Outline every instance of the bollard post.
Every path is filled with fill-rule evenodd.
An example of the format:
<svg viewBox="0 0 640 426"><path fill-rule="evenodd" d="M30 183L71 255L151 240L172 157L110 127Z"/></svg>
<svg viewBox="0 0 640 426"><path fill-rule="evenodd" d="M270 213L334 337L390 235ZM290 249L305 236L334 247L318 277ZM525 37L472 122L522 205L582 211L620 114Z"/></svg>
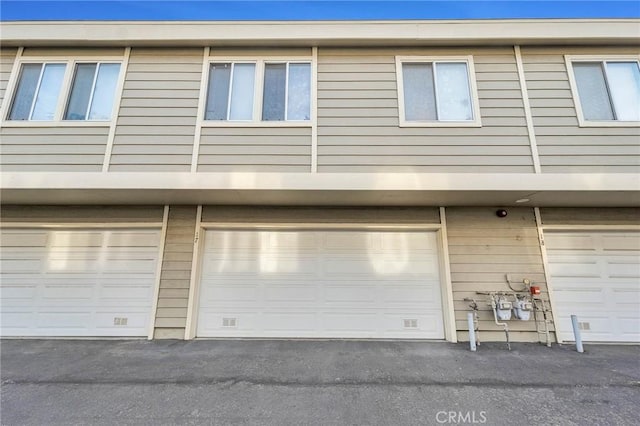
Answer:
<svg viewBox="0 0 640 426"><path fill-rule="evenodd" d="M571 315L571 320L575 339L576 347L577 352L582 353L584 352L582 341L581 334L578 324L577 316L575 315Z"/></svg>
<svg viewBox="0 0 640 426"><path fill-rule="evenodd" d="M473 313L468 313L468 320L469 338L470 350L474 352L476 351L476 339L475 332L474 317Z"/></svg>

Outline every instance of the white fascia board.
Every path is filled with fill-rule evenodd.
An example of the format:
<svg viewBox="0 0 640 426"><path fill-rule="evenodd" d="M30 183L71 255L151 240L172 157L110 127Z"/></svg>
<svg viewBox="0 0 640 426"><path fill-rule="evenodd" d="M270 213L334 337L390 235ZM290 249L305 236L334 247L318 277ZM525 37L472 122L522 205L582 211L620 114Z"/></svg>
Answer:
<svg viewBox="0 0 640 426"><path fill-rule="evenodd" d="M640 40L640 19L515 19L511 20L355 21L283 21L273 22L253 21L249 22L195 21L191 22L145 21L55 21L35 22L31 21L3 22L0 42L5 46L99 46L103 45L142 46L258 46L368 46L463 45L514 44L526 45L537 44L624 44L637 45Z"/></svg>
<svg viewBox="0 0 640 426"><path fill-rule="evenodd" d="M640 192L640 175L624 173L603 174L599 173L568 174L470 173L342 173L254 173L250 172L206 173L120 172L116 173L66 172L1 172L0 177L0 190L39 189L75 189L90 190L97 189L142 190L146 189L181 190L248 190L271 191L532 191L630 191Z"/></svg>

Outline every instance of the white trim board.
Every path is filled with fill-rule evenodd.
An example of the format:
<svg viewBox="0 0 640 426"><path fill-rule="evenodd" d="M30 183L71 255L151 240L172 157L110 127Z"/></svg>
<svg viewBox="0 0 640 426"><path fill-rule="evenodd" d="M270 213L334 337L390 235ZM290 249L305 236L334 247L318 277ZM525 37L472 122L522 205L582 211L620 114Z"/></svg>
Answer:
<svg viewBox="0 0 640 426"><path fill-rule="evenodd" d="M237 21L233 22L217 21L37 21L4 22L0 39L5 47L22 45L37 46L118 46L122 44L156 46L205 46L215 42L216 47L229 46L311 46L372 46L479 45L494 44L513 45L513 39L522 45L550 44L561 45L573 44L590 45L607 43L612 44L637 45L640 40L637 19L500 19L496 20L460 20L372 21Z"/></svg>
<svg viewBox="0 0 640 426"><path fill-rule="evenodd" d="M149 324L148 338L149 340L153 339L154 335L157 311L158 307L160 287L161 281L162 267L164 256L164 252L166 241L167 229L168 225L169 205L164 205L162 228L160 237L158 257L156 269L156 273L153 298Z"/></svg>
<svg viewBox="0 0 640 426"><path fill-rule="evenodd" d="M572 64L576 62L603 62L636 61L640 64L640 55L564 55L565 64L568 76L570 88L576 111L578 122L580 127L640 127L640 121L627 121L615 120L597 121L585 120ZM605 83L608 87L606 71L604 70ZM613 103L610 107L615 110Z"/></svg>
<svg viewBox="0 0 640 426"><path fill-rule="evenodd" d="M189 340L195 338L198 301L197 284L200 278L200 270L201 266L200 257L200 253L202 245L202 240L201 236L203 229L201 225L203 205L198 205L196 212L195 229L194 233L193 250L190 279L189 284L189 292L184 339Z"/></svg>
<svg viewBox="0 0 640 426"><path fill-rule="evenodd" d="M399 114L399 127L482 127L476 78L474 63L472 55L458 56L403 56L399 55L395 56L396 80ZM468 88L472 106L473 120L444 120L416 121L406 121L405 116L404 85L402 66L403 63L429 63L433 64L444 63L463 63L467 65ZM438 111L438 89L436 81L437 66L432 66L434 81L435 103L436 111Z"/></svg>

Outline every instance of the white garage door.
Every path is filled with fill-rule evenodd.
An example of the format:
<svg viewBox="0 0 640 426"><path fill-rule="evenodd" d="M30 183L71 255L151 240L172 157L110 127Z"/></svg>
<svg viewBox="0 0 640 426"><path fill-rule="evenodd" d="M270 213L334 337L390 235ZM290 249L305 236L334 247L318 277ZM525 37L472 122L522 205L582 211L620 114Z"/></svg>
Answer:
<svg viewBox="0 0 640 426"><path fill-rule="evenodd" d="M640 342L640 233L616 233L610 232L564 233L546 232L545 237L556 307L557 326L561 340L574 341L569 315L577 315L582 331L583 340L609 342Z"/></svg>
<svg viewBox="0 0 640 426"><path fill-rule="evenodd" d="M1 331L3 336L144 336L148 333L154 288L160 232L156 230L86 230L6 229L1 231L0 275Z"/></svg>
<svg viewBox="0 0 640 426"><path fill-rule="evenodd" d="M295 337L342 338L443 338L443 328L437 248L435 233L420 232L272 231L207 231L205 235L197 335L203 337Z"/></svg>

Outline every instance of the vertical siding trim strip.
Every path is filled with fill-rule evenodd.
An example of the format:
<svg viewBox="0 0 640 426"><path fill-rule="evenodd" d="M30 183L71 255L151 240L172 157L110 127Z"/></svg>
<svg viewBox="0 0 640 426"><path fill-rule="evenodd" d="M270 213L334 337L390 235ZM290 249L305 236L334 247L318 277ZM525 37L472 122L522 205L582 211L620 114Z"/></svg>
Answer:
<svg viewBox="0 0 640 426"><path fill-rule="evenodd" d="M208 77L208 70L210 51L210 47L204 47L201 77L201 81L195 129L190 172L194 173L197 171L202 124L204 118L204 114L206 99L206 92Z"/></svg>
<svg viewBox="0 0 640 426"><path fill-rule="evenodd" d="M318 116L317 112L318 96L317 86L318 74L318 47L314 46L312 49L312 60L311 67L312 71L311 80L311 126L312 124L311 133L311 173L317 173L318 165Z"/></svg>
<svg viewBox="0 0 640 426"><path fill-rule="evenodd" d="M440 264L444 282L444 290L442 294L444 321L446 340L457 344L457 335L453 297L451 273L448 245L448 239L446 217L445 207L439 207L440 217L441 228L438 234L441 240L441 248L442 252L440 258Z"/></svg>
<svg viewBox="0 0 640 426"><path fill-rule="evenodd" d="M195 317L197 314L198 305L197 300L197 291L200 265L199 258L199 249L201 245L201 237L202 229L201 225L202 219L202 205L198 205L196 215L195 231L194 235L193 250L189 288L189 295L188 302L186 323L184 339L189 340L195 338Z"/></svg>
<svg viewBox="0 0 640 426"><path fill-rule="evenodd" d="M155 327L156 317L160 287L163 259L167 233L169 209L169 205L165 205L163 215L162 227L159 245L159 251L158 255L154 288L154 294L153 296L149 330L148 335L149 340L153 339Z"/></svg>
<svg viewBox="0 0 640 426"><path fill-rule="evenodd" d="M519 45L514 45L514 50L517 68L523 103L528 134L535 174L541 173L541 168L539 155L537 145L535 130L533 123L532 114L529 100L523 63L522 59L521 50Z"/></svg>
<svg viewBox="0 0 640 426"><path fill-rule="evenodd" d="M549 300L551 307L551 315L553 322L553 327L556 332L554 333L557 343L563 343L557 332L556 309L553 288L551 281L548 259L544 237L544 233L540 209L535 206L534 211L536 225L543 264L543 268Z"/></svg>
<svg viewBox="0 0 640 426"><path fill-rule="evenodd" d="M195 129L192 155L190 172L195 173L197 170L201 135L202 123L204 119L206 100L206 94L208 78L209 59L210 53L210 47L206 46L203 50L203 58L201 74L201 80Z"/></svg>
<svg viewBox="0 0 640 426"><path fill-rule="evenodd" d="M117 124L119 117L121 102L128 65L131 51L131 47L126 47L124 53L121 72L119 78L116 90L116 94L114 100L114 104L112 112L112 121L109 130L102 169L102 172L108 172L113 148ZM97 72L96 74L96 80L97 78Z"/></svg>
<svg viewBox="0 0 640 426"><path fill-rule="evenodd" d="M8 113L8 109L10 105L10 99L12 98L13 94L9 92L10 89L15 87L16 82L19 73L20 59L23 53L24 47L20 46L17 51L12 67L11 73L7 84L4 96L0 110L2 115L0 118L0 127L3 122L7 119Z"/></svg>

